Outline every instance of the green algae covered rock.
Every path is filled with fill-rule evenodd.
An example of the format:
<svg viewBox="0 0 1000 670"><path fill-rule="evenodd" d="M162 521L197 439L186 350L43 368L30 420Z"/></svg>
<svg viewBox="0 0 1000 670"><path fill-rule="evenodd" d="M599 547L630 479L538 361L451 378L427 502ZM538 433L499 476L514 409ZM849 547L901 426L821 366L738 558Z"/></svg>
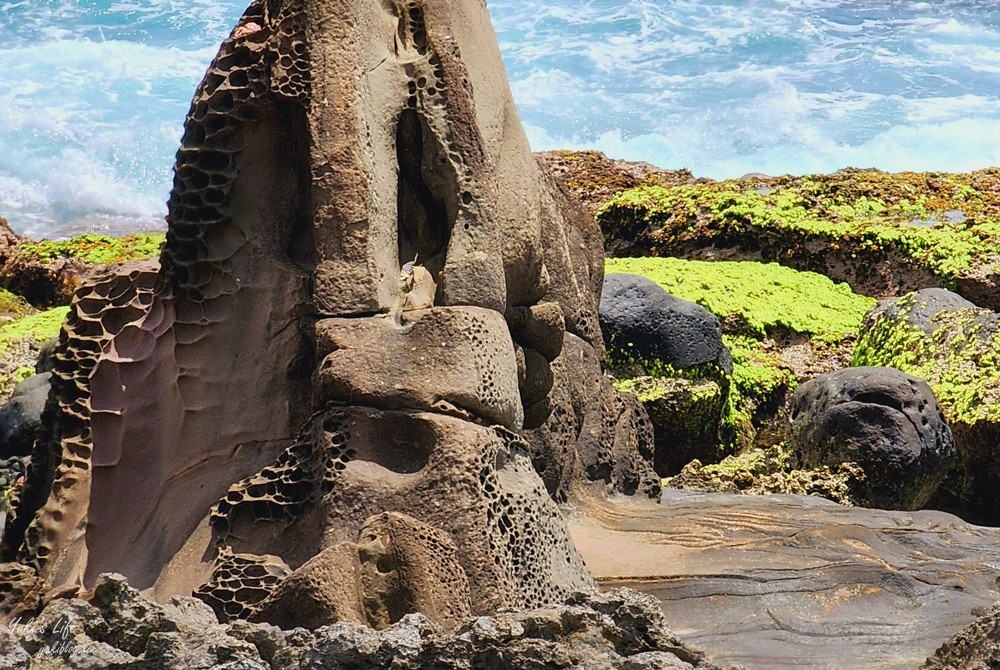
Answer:
<svg viewBox="0 0 1000 670"><path fill-rule="evenodd" d="M774 442L774 434L780 432L780 413L787 395L801 379L846 366L854 337L866 312L876 303L874 299L855 294L848 286L816 273L799 271L776 264L744 261L704 261L669 258L614 258L606 260L607 273L626 272L647 276L674 296L698 303L720 318L723 328L723 339L733 357L733 372L726 380L714 456L702 450L697 458L709 463L762 440ZM662 398L652 399L648 390L639 395L654 416L658 411L652 403L664 404ZM643 374L620 369L614 372L623 380ZM704 415L684 410L684 423L691 427L690 418Z"/></svg>
<svg viewBox="0 0 1000 670"><path fill-rule="evenodd" d="M43 345L57 335L68 312L69 307L58 307L46 311L30 313L0 325L0 400L6 399L20 381L35 373L35 363Z"/></svg>
<svg viewBox="0 0 1000 670"><path fill-rule="evenodd" d="M873 299L854 293L848 285L835 282L817 273L800 271L774 263L687 260L676 258L611 258L606 261L606 273L638 273L656 282L672 295L700 304L721 319L726 333L744 335L760 340L772 334L798 334L833 342L856 332L865 314L875 303Z"/></svg>
<svg viewBox="0 0 1000 670"><path fill-rule="evenodd" d="M719 382L712 379L694 379L641 376L615 382L617 390L635 395L646 409L653 424L657 447L654 456L654 468L659 473L677 472L691 460L699 458L718 458L719 428L727 396Z"/></svg>
<svg viewBox="0 0 1000 670"><path fill-rule="evenodd" d="M68 304L82 277L90 268L148 258L158 255L165 239L163 234L137 234L115 237L100 234L88 233L66 240L21 240L13 247L6 249L0 276L0 286L20 295L37 308Z"/></svg>
<svg viewBox="0 0 1000 670"><path fill-rule="evenodd" d="M855 291L872 296L891 296L927 286L950 286L980 306L1000 309L1000 169L993 168L967 174L915 173L888 174L882 171L850 169L827 175L764 177L722 181L700 180L696 183L671 186L642 186L619 193L596 213L609 249L624 255L715 257L776 261L794 268L820 272L851 285Z"/></svg>
<svg viewBox="0 0 1000 670"><path fill-rule="evenodd" d="M863 468L852 462L807 469L798 467L792 450L782 443L765 449L756 448L727 458L716 464L703 465L699 460L691 461L678 475L664 480L665 487L690 491L756 494L790 494L818 496L846 505L857 505L855 492L865 479Z"/></svg>
<svg viewBox="0 0 1000 670"><path fill-rule="evenodd" d="M996 494L996 482L1000 480L1000 314L977 307L955 295L939 289L924 289L873 309L866 317L851 362L856 366L890 366L928 381L951 427L960 459L960 475L946 485L958 502L959 511L977 521L1000 522L1000 498Z"/></svg>

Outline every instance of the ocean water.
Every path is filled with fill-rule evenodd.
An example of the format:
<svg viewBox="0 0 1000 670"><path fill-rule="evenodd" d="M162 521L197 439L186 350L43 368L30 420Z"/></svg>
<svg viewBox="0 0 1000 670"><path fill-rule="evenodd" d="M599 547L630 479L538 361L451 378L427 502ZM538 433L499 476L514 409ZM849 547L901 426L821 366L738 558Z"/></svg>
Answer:
<svg viewBox="0 0 1000 670"><path fill-rule="evenodd" d="M675 168L687 167L699 176L722 178L757 172L772 174L832 171L847 166L924 170L960 171L1000 164L1000 0L593 0L489 0L517 105L534 149L595 148L614 156ZM35 235L67 235L86 230L119 232L162 228L173 160L189 100L217 46L245 6L232 0L0 0L0 119L0 213L19 231Z"/></svg>

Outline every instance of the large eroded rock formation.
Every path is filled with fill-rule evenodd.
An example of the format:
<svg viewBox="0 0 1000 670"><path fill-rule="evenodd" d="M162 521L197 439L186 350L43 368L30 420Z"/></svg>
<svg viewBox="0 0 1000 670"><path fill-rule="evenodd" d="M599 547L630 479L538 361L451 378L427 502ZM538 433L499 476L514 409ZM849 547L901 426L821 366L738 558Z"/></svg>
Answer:
<svg viewBox="0 0 1000 670"><path fill-rule="evenodd" d="M546 604L594 587L552 498L564 500L581 475L627 493L659 491L649 464L652 438L640 407L616 395L600 372L603 353L596 308L603 272L600 233L572 206L531 154L515 111L484 3L473 0L260 0L252 4L217 55L193 100L176 164L167 242L159 263L124 267L80 288L57 348L44 437L39 442L21 506L7 536L7 555L35 568L53 587L91 586L99 573L115 571L158 598L196 591L223 616L287 619L289 597L309 604L312 626L337 617L382 626L421 606L447 624L464 614ZM441 573L455 582L442 591Z"/></svg>

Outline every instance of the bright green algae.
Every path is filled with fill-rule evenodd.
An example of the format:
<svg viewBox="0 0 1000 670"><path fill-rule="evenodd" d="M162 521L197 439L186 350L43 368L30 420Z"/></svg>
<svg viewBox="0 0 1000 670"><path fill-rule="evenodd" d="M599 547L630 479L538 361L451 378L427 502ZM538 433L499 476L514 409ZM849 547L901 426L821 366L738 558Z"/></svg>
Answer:
<svg viewBox="0 0 1000 670"><path fill-rule="evenodd" d="M652 280L676 297L698 303L721 318L734 317L747 335L759 339L780 330L825 339L839 339L849 333L856 333L864 314L875 304L875 300L854 293L848 285L835 282L820 274L795 270L775 263L761 263L733 261L703 261L650 257L644 258L615 258L606 260L606 272L639 274Z"/></svg>
<svg viewBox="0 0 1000 670"><path fill-rule="evenodd" d="M719 439L723 451L732 451L752 444L755 434L754 424L762 419L761 413L776 412L778 399L799 383L794 375L762 347L764 338L771 335L798 334L822 346L840 341L857 333L863 317L875 300L855 294L848 286L815 273L799 271L776 264L741 261L700 261L669 258L618 258L606 260L606 271L640 274L654 281L674 296L697 303L719 316L729 334L724 334L723 339L733 356L734 365L723 405ZM718 370L677 371L645 362L645 373L661 377L706 378L718 380ZM637 397L648 404L656 400L648 381ZM691 420L701 417L701 403L692 403ZM619 389L635 392L628 379L618 383Z"/></svg>
<svg viewBox="0 0 1000 670"><path fill-rule="evenodd" d="M26 242L18 245L16 254L23 259L35 259L43 263L62 257L77 258L89 264L99 265L145 259L158 255L165 240L165 234L137 234L115 237L99 234L87 233L65 240L43 240L36 242Z"/></svg>
<svg viewBox="0 0 1000 670"><path fill-rule="evenodd" d="M62 324L69 310L68 306L63 306L22 317L4 325L0 326L0 353L4 352L16 343L27 340L42 344L58 334Z"/></svg>
<svg viewBox="0 0 1000 670"><path fill-rule="evenodd" d="M1000 422L1000 317L988 310L973 308L940 312L933 317L934 329L930 334L910 323L905 316L914 304L915 296L906 296L897 303L903 309L896 319L881 317L874 320L859 339L853 353L852 366L890 366L927 381L950 422L971 426L981 421Z"/></svg>
<svg viewBox="0 0 1000 670"><path fill-rule="evenodd" d="M714 245L750 248L771 245L771 251L795 259L797 267L812 260L818 270L835 253L863 261L869 253L899 259L904 263L938 277L944 285L975 264L986 261L990 252L1000 248L1000 169L994 168L966 174L914 173L891 174L873 170L845 170L829 175L710 181L674 186L644 186L619 193L596 214L605 236L635 239L634 251L666 256L678 249Z"/></svg>
<svg viewBox="0 0 1000 670"><path fill-rule="evenodd" d="M18 383L34 373L34 361L37 356L37 349L58 334L70 307L64 306L23 316L0 326L0 398L7 398Z"/></svg>

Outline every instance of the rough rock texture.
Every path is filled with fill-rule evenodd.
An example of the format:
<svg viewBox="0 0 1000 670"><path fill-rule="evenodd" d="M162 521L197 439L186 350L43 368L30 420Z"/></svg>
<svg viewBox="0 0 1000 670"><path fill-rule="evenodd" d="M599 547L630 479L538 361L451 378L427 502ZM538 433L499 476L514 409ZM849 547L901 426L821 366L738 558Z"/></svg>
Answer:
<svg viewBox="0 0 1000 670"><path fill-rule="evenodd" d="M799 467L793 454L783 443L766 449L754 449L748 452L728 457L716 464L703 465L699 460L690 461L677 475L664 480L664 487L694 492L707 492L734 493L757 495L780 494L813 495L846 505L857 505L856 492L866 475L856 463L849 462L836 465L804 469Z"/></svg>
<svg viewBox="0 0 1000 670"><path fill-rule="evenodd" d="M995 494L995 484L1000 474L1000 363L996 357L1000 347L1000 314L976 307L959 296L941 289L925 289L873 308L865 318L852 360L858 366L892 366L928 382L953 432L960 463L955 475L943 484L934 503L979 523L1000 522L1000 502Z"/></svg>
<svg viewBox="0 0 1000 670"><path fill-rule="evenodd" d="M411 312L402 328L390 319L323 319L316 326L317 350L322 359L318 371L323 396L391 409L407 408L452 413L464 418L478 417L487 422L515 430L521 429L524 415L518 388L518 364L512 340L501 314L481 308L444 307ZM396 381L390 388L386 382L387 378Z"/></svg>
<svg viewBox="0 0 1000 670"><path fill-rule="evenodd" d="M608 491L630 495L638 493L648 498L659 498L659 478L653 468L654 448L653 428L646 411L632 394L618 392L613 386L611 378L603 372L599 351L575 335L567 333L561 355L552 363L553 387L550 418L540 427L523 433L534 466L541 476L550 495L559 502L566 501L571 495L575 484L582 480L599 483Z"/></svg>
<svg viewBox="0 0 1000 670"><path fill-rule="evenodd" d="M806 669L843 670L912 670L944 642L1000 599L1000 566L996 561L1000 529L972 526L951 515L934 511L896 512L841 506L815 497L702 494L665 490L662 504L598 501L580 507L569 519L574 539L595 575L604 586L631 586L658 597L668 620L684 641L703 648L711 662L740 664L752 670Z"/></svg>
<svg viewBox="0 0 1000 670"><path fill-rule="evenodd" d="M989 670L1000 667L1000 604L996 604L987 613L960 631L947 641L921 666L922 670Z"/></svg>
<svg viewBox="0 0 1000 670"><path fill-rule="evenodd" d="M581 202L588 214L593 217L599 208L618 192L643 185L671 186L694 183L695 179L689 170L664 170L647 163L611 159L599 151L558 150L538 153L539 158L547 165L561 187ZM610 237L606 242L610 244L608 252L614 255L629 255L631 240Z"/></svg>
<svg viewBox="0 0 1000 670"><path fill-rule="evenodd" d="M919 509L930 499L958 459L950 428L927 383L893 368L863 367L847 369L815 378L798 387L791 398L789 444L805 467L836 466L846 462L858 463L867 475L855 493L862 504L885 509Z"/></svg>
<svg viewBox="0 0 1000 670"><path fill-rule="evenodd" d="M176 598L164 606L145 600L118 575L101 575L89 600L55 600L33 621L21 620L0 628L0 666L84 670L113 667L128 670L218 669L275 670L304 667L368 670L375 668L462 670L489 667L498 670L541 670L545 668L576 668L620 670L716 669L702 654L682 643L667 627L655 600L629 589L616 589L606 594L574 595L567 603L530 611L467 619L452 633L443 631L421 614L410 614L382 632L347 621L312 631L283 631L271 625L242 622L221 626L208 606L192 598Z"/></svg>
<svg viewBox="0 0 1000 670"><path fill-rule="evenodd" d="M48 396L51 373L43 373L29 377L16 386L9 401L0 407L0 458L7 458L11 456L24 456L30 454L34 440L41 427L41 416Z"/></svg>
<svg viewBox="0 0 1000 670"><path fill-rule="evenodd" d="M673 297L651 280L639 275L611 274L606 277L600 303L600 324L610 359L615 362L629 363L633 360L644 367L657 366L668 370L683 371L709 366L732 373L732 360L721 339L722 331L719 319L699 305Z"/></svg>
<svg viewBox="0 0 1000 670"><path fill-rule="evenodd" d="M312 629L339 621L356 622L382 630L409 612L434 612L438 625L450 629L471 614L468 578L458 559L457 549L447 533L400 513L384 513L368 520L362 527L358 543L341 543L322 551L285 579L272 594L254 608L251 620L270 623L286 629L299 626Z"/></svg>
<svg viewBox="0 0 1000 670"><path fill-rule="evenodd" d="M276 554L292 566L339 542L357 541L370 517L383 511L401 512L448 532L461 551L458 559L471 585L473 613L483 614L501 607L532 607L560 600L575 591L593 588L590 578L567 536L561 514L547 494L516 435L498 426L488 428L438 413L387 411L355 407L330 409L316 417L307 431L270 467L234 485L213 513L212 524L217 542L237 554ZM216 585L210 582L203 590L212 595L217 589L239 592L240 585ZM253 583L252 574L243 581Z"/></svg>
<svg viewBox="0 0 1000 670"><path fill-rule="evenodd" d="M416 549L443 533L467 577L472 613L549 604L595 586L566 533L565 523L531 461L549 476L553 494L568 489L563 477L596 479L615 490L654 495L644 411L619 395L599 373L603 350L596 307L604 271L599 233L532 156L518 121L484 4L470 0L396 0L346 3L341 0L257 0L222 45L192 101L177 162L161 261L120 267L79 288L53 357L52 397L5 556L31 566L55 588L90 587L101 572L117 571L160 600L195 590L228 616L247 616L308 563L344 543L361 544L371 518L389 512L410 515L434 531L400 530L391 544L406 557L408 588L429 582L439 569ZM407 606L385 602L375 624L383 625L436 598L417 589ZM457 610L439 598L440 611L427 614L451 623ZM308 569L295 582L308 590ZM517 433L534 429L530 445Z"/></svg>
<svg viewBox="0 0 1000 670"><path fill-rule="evenodd" d="M713 379L693 379L641 376L619 382L616 387L634 395L648 411L653 426L655 445L654 467L659 475L667 476L677 473L686 465L697 458L711 463L717 461L725 454L720 445L720 424L727 399L721 384Z"/></svg>

